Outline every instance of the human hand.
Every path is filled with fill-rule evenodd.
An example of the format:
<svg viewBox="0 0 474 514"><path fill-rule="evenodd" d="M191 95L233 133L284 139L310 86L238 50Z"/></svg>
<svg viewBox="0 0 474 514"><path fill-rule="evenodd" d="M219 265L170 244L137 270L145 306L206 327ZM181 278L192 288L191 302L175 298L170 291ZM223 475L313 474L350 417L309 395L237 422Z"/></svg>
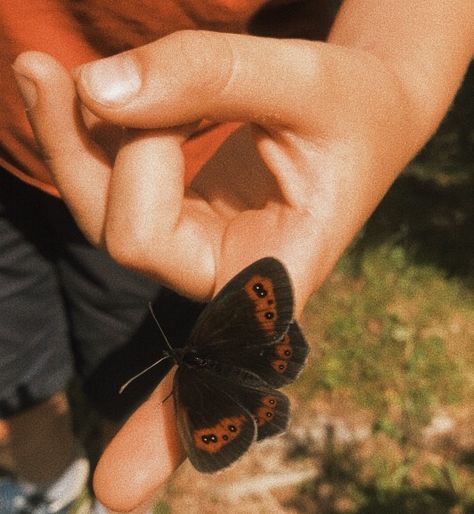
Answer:
<svg viewBox="0 0 474 514"><path fill-rule="evenodd" d="M33 79L37 72L38 99L35 107L29 110L30 118L59 188L81 228L95 245L104 245L116 260L155 277L161 282L197 299L209 298L242 267L262 256L273 255L285 262L295 283L298 313L310 293L321 283L340 255L414 151L403 144L414 124L396 76L369 54L325 44L198 32L182 32L116 57L80 69L77 86L84 106L101 118L130 129L112 165L93 142L75 112L73 86L65 72L45 56L25 53L16 64L17 72ZM239 120L253 122L256 147L269 172L261 165L254 169L226 159L224 170L212 166L198 177L192 186L184 190L181 145L189 130L186 126L203 118L218 120ZM139 91L121 105L116 94L125 86L134 87L133 61L141 75ZM115 87L110 66L117 61L125 82ZM105 66L102 83L91 75L99 63ZM107 97L100 104L92 95L92 86Z"/></svg>
<svg viewBox="0 0 474 514"><path fill-rule="evenodd" d="M105 247L120 263L145 273L191 297L209 300L239 269L263 256L272 255L285 263L294 282L297 315L308 297L319 286L399 172L417 149L418 139L408 135L416 129L416 120L396 74L369 53L326 44L201 32L182 32L128 52L79 69L76 79L81 103L98 117L128 129L113 160L95 142L78 111L76 90L70 75L50 57L36 53L21 54L14 67L29 101L29 118L58 188L83 231L94 244ZM176 435L172 402L158 403L170 391L171 383L166 380L131 418L106 451L96 472L95 487L102 500L116 510L129 510L159 486L183 458ZM185 188L181 145L197 121L203 119L251 122L253 133L243 131ZM121 103L118 96L129 88L135 89ZM106 67L98 77L91 74L98 64ZM121 80L113 78L114 67Z"/></svg>

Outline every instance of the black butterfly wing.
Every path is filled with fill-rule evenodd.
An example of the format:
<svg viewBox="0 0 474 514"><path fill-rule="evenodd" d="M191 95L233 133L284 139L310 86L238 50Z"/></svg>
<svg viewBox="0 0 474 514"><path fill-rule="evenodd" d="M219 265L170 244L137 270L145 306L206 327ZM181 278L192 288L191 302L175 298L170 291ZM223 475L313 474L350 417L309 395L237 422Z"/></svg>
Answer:
<svg viewBox="0 0 474 514"><path fill-rule="evenodd" d="M284 266L274 258L264 258L244 269L225 286L201 314L184 349L183 360L176 374L174 387L179 433L190 460L199 471L213 472L228 466L246 452L253 440L273 436L286 430L289 418L289 400L285 395L275 389L293 381L303 366L309 349L297 324L293 322L293 293L289 276Z"/></svg>
<svg viewBox="0 0 474 514"><path fill-rule="evenodd" d="M248 387L242 389L243 394L242 401L246 408L252 415L257 426L257 440L261 440L265 438L274 436L283 432L287 429L289 421L290 411L290 403L287 397L279 391L267 387L255 388Z"/></svg>
<svg viewBox="0 0 474 514"><path fill-rule="evenodd" d="M176 373L174 381L174 394L179 434L186 452L193 466L199 471L207 473L215 472L228 466L237 460L245 453L256 438L257 430L254 418L236 399L239 395L238 385L221 379L213 374L203 370L181 366Z"/></svg>
<svg viewBox="0 0 474 514"><path fill-rule="evenodd" d="M269 387L256 376L238 368L222 369L217 373L208 369L198 369L182 366L176 372L174 389L179 433L187 454L195 468L202 472L211 473L227 467L241 457L248 449L255 439L260 440L280 433L286 430L289 419L289 400L284 394Z"/></svg>
<svg viewBox="0 0 474 514"><path fill-rule="evenodd" d="M191 336L190 344L199 347L200 354L209 359L228 365L236 365L252 371L273 387L280 387L293 381L304 365L308 352L308 346L298 325L292 321L293 313L293 295L291 283L285 267L275 258L264 258L247 267L229 282L206 308L199 318Z"/></svg>
<svg viewBox="0 0 474 514"><path fill-rule="evenodd" d="M224 346L240 344L253 344L258 345L270 343L280 339L286 332L293 316L293 293L288 274L282 263L270 256L257 261L243 270L231 279L203 311L197 321L189 340L189 345L210 348L217 346Z"/></svg>
<svg viewBox="0 0 474 514"><path fill-rule="evenodd" d="M237 362L241 365L246 367L255 373L269 385L275 388L278 388L293 382L303 367L306 361L309 349L300 328L296 322L292 322L289 326L288 330L281 339L270 344L260 346L250 345L239 348L234 347L217 358L226 361Z"/></svg>

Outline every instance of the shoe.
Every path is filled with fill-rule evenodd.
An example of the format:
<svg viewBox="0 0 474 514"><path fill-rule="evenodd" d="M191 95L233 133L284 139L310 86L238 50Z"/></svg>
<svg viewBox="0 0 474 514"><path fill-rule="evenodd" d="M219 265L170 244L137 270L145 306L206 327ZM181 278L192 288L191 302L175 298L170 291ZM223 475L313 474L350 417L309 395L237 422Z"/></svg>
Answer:
<svg viewBox="0 0 474 514"><path fill-rule="evenodd" d="M87 483L89 475L89 461L84 457L77 457L58 479L47 487L40 488L34 484L16 478L10 474L1 474L0 479L0 514L92 514L91 501L87 489Z"/></svg>

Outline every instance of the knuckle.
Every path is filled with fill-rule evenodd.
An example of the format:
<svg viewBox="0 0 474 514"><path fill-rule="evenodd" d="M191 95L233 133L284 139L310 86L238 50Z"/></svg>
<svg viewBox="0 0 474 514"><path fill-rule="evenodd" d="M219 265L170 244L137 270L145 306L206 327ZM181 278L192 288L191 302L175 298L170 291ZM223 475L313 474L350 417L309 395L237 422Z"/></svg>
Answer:
<svg viewBox="0 0 474 514"><path fill-rule="evenodd" d="M208 53L215 43L216 38L214 34L203 30L191 30L182 30L175 32L169 36L169 40L178 45L183 52L184 57L190 57L194 58L207 50Z"/></svg>
<svg viewBox="0 0 474 514"><path fill-rule="evenodd" d="M169 38L174 47L174 55L179 55L180 69L187 73L189 80L185 82L198 93L202 95L202 90L218 93L225 88L233 71L234 55L231 44L227 37L223 34L201 30L184 30L173 33Z"/></svg>
<svg viewBox="0 0 474 514"><path fill-rule="evenodd" d="M106 250L113 259L120 264L125 267L139 271L147 268L147 263L150 259L152 242L148 231L138 230L125 230L118 231L114 229L106 229L104 238Z"/></svg>

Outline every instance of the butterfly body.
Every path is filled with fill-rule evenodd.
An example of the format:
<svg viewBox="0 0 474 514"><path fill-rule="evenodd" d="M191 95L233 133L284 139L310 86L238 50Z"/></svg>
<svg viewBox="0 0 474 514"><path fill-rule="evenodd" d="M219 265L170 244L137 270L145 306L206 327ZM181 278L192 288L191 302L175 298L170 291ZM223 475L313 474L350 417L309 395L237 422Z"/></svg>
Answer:
<svg viewBox="0 0 474 514"><path fill-rule="evenodd" d="M179 433L184 447L193 465L200 471L210 473L227 467L245 453L253 442L286 431L289 419L289 399L277 389L292 382L304 365L308 350L303 334L293 319L293 292L287 271L278 260L268 257L255 262L231 279L202 312L184 348L172 350L171 355L178 365L173 388Z"/></svg>
<svg viewBox="0 0 474 514"><path fill-rule="evenodd" d="M203 368L207 367L211 364L207 359L200 356L197 350L193 348L190 349L186 348L175 350L175 354L173 356L178 366L188 366L192 368Z"/></svg>

